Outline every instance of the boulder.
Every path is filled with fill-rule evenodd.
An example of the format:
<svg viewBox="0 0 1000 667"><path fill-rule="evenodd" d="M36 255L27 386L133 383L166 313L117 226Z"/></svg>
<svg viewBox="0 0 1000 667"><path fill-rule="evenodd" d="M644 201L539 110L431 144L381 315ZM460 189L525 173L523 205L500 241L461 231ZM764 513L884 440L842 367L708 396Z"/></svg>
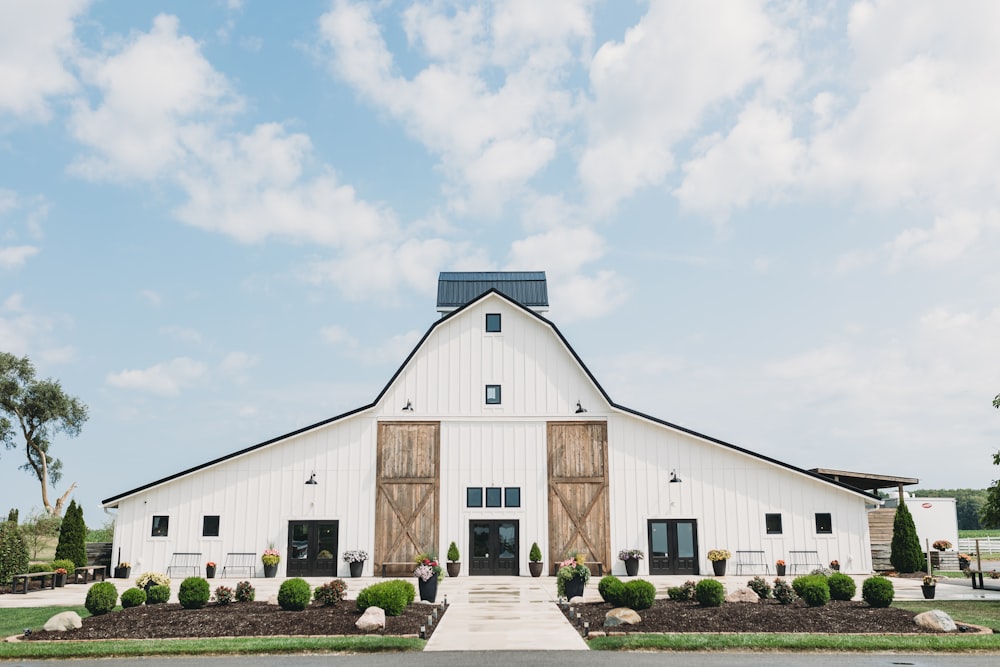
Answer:
<svg viewBox="0 0 1000 667"><path fill-rule="evenodd" d="M385 627L385 613L383 609L376 607L368 607L355 624L358 629L364 632L371 632L380 630Z"/></svg>
<svg viewBox="0 0 1000 667"><path fill-rule="evenodd" d="M919 614L914 617L914 622L918 625L924 628L939 632L955 632L959 629L956 624L948 614L940 610L931 610Z"/></svg>
<svg viewBox="0 0 1000 667"><path fill-rule="evenodd" d="M585 600L583 596L576 596L569 600L569 603L572 605L584 604Z"/></svg>
<svg viewBox="0 0 1000 667"><path fill-rule="evenodd" d="M55 615L48 620L43 627L44 630L50 632L63 632L72 629L79 629L82 625L81 617L76 612L70 611L65 611Z"/></svg>
<svg viewBox="0 0 1000 667"><path fill-rule="evenodd" d="M616 627L620 625L635 625L641 623L641 618L638 613L631 609L626 607L619 607L611 610L607 613L603 624L605 628Z"/></svg>
<svg viewBox="0 0 1000 667"><path fill-rule="evenodd" d="M745 587L736 590L725 597L725 602L730 603L759 603L760 599L756 592L749 588Z"/></svg>

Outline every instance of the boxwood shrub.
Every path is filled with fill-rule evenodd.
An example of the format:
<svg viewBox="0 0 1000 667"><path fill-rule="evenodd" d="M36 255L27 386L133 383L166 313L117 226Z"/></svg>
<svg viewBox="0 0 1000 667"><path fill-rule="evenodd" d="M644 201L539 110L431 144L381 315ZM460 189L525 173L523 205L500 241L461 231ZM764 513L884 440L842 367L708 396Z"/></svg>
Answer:
<svg viewBox="0 0 1000 667"><path fill-rule="evenodd" d="M894 597L894 588L892 582L887 578L880 576L874 576L864 580L862 588L862 597L870 606L875 607L882 608L890 606Z"/></svg>
<svg viewBox="0 0 1000 667"><path fill-rule="evenodd" d="M820 607L826 605L830 599L830 591L827 577L823 575L804 575L793 580L793 588L798 596L810 607Z"/></svg>
<svg viewBox="0 0 1000 667"><path fill-rule="evenodd" d="M52 564L48 563L33 563L28 566L28 573L33 573L50 572L54 571Z"/></svg>
<svg viewBox="0 0 1000 667"><path fill-rule="evenodd" d="M357 610L363 611L372 606L383 608L387 616L398 616L414 601L416 592L412 582L401 580L393 580L375 584L368 587L359 592L356 602Z"/></svg>
<svg viewBox="0 0 1000 667"><path fill-rule="evenodd" d="M311 596L311 589L308 583L304 579L298 578L294 578L284 581L280 586L277 598L279 606L286 611L302 611L308 606Z"/></svg>
<svg viewBox="0 0 1000 667"><path fill-rule="evenodd" d="M143 589L133 587L124 591L121 595L121 604L124 609L140 606L145 603L147 595Z"/></svg>
<svg viewBox="0 0 1000 667"><path fill-rule="evenodd" d="M598 591L604 601L615 606L621 606L622 595L624 586L622 581L617 577L612 575L607 575L602 578L598 585Z"/></svg>
<svg viewBox="0 0 1000 667"><path fill-rule="evenodd" d="M656 588L652 583L639 579L629 581L624 584L620 597L619 604L638 611L650 608L655 600Z"/></svg>
<svg viewBox="0 0 1000 667"><path fill-rule="evenodd" d="M154 585L146 590L146 605L166 603L170 596L170 587L166 585Z"/></svg>
<svg viewBox="0 0 1000 667"><path fill-rule="evenodd" d="M187 577L181 582L178 592L178 600L182 606L187 609L199 609L205 607L209 600L210 596L210 587L206 579L199 577Z"/></svg>
<svg viewBox="0 0 1000 667"><path fill-rule="evenodd" d="M706 607L717 607L721 606L725 598L725 590L723 586L719 581L712 579L703 579L696 584L695 591L695 597L701 606Z"/></svg>
<svg viewBox="0 0 1000 667"><path fill-rule="evenodd" d="M853 578L845 574L835 572L829 577L828 582L830 592L830 596L832 600L848 601L852 599L856 592L856 584Z"/></svg>
<svg viewBox="0 0 1000 667"><path fill-rule="evenodd" d="M109 582L99 582L91 586L86 595L85 604L86 609L94 616L105 614L113 610L116 605L118 595L117 590L113 583Z"/></svg>

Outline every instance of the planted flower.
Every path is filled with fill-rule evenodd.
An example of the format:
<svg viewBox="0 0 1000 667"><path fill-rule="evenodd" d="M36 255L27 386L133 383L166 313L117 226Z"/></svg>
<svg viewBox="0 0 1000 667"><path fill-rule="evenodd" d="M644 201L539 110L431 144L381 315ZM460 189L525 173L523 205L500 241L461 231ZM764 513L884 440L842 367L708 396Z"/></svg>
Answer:
<svg viewBox="0 0 1000 667"><path fill-rule="evenodd" d="M345 563L365 562L368 558L367 552L363 550L348 550L343 553L342 558Z"/></svg>
<svg viewBox="0 0 1000 667"><path fill-rule="evenodd" d="M620 551L618 556L620 560L625 561L634 559L636 560L640 560L644 558L644 551L637 549L624 549Z"/></svg>

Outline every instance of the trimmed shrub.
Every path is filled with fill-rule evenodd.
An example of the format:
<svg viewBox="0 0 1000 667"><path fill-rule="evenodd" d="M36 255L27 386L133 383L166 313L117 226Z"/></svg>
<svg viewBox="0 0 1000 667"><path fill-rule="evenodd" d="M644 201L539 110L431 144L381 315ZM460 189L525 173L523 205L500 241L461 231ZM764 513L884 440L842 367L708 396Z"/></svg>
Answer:
<svg viewBox="0 0 1000 667"><path fill-rule="evenodd" d="M121 595L121 606L126 609L142 605L146 602L147 594L143 589L133 587L124 591Z"/></svg>
<svg viewBox="0 0 1000 667"><path fill-rule="evenodd" d="M856 592L856 584L852 577L838 572L832 574L828 580L831 600L850 601Z"/></svg>
<svg viewBox="0 0 1000 667"><path fill-rule="evenodd" d="M647 609L651 607L655 599L656 589L653 584L644 580L638 579L625 582L620 597L620 605L625 606L637 611Z"/></svg>
<svg viewBox="0 0 1000 667"><path fill-rule="evenodd" d="M146 590L146 605L166 603L169 599L170 595L170 590L169 586L163 585L154 585L147 589Z"/></svg>
<svg viewBox="0 0 1000 667"><path fill-rule="evenodd" d="M725 598L725 590L723 586L719 581L712 579L703 579L696 584L695 591L695 597L701 606L706 607L717 607L721 606Z"/></svg>
<svg viewBox="0 0 1000 667"><path fill-rule="evenodd" d="M86 595L85 604L86 609L94 616L106 614L115 608L118 596L117 590L113 583L109 582L98 582L90 587Z"/></svg>
<svg viewBox="0 0 1000 667"><path fill-rule="evenodd" d="M540 562L542 559L542 554L537 542L534 542L529 552L529 561L534 562Z"/></svg>
<svg viewBox="0 0 1000 667"><path fill-rule="evenodd" d="M449 546L447 553L447 557L448 561L455 562L460 560L460 553L455 542L453 540Z"/></svg>
<svg viewBox="0 0 1000 667"><path fill-rule="evenodd" d="M326 606L332 605L344 599L348 588L346 582L341 579L335 579L327 583L318 586L313 593L314 600Z"/></svg>
<svg viewBox="0 0 1000 667"><path fill-rule="evenodd" d="M75 572L76 566L74 562L68 559L56 559L51 563L51 567L53 571L58 568L62 568L66 569L68 575L73 575Z"/></svg>
<svg viewBox="0 0 1000 667"><path fill-rule="evenodd" d="M82 507L71 500L61 524L58 542L55 554L55 558L72 560L79 567L87 566L86 545L86 527L84 521Z"/></svg>
<svg viewBox="0 0 1000 667"><path fill-rule="evenodd" d="M880 576L874 576L864 580L862 588L862 598L872 607L882 608L890 606L894 598L894 588L892 582L887 578Z"/></svg>
<svg viewBox="0 0 1000 667"><path fill-rule="evenodd" d="M181 583L178 592L178 602L186 609L199 609L204 607L208 603L210 596L210 587L206 579L199 577L187 577Z"/></svg>
<svg viewBox="0 0 1000 667"><path fill-rule="evenodd" d="M27 573L53 572L54 568L51 563L33 563L28 566Z"/></svg>
<svg viewBox="0 0 1000 667"><path fill-rule="evenodd" d="M362 612L368 608L373 606L382 608L387 616L399 616L415 598L416 592L412 583L402 580L393 580L375 584L368 587L359 592L356 602L357 609Z"/></svg>
<svg viewBox="0 0 1000 667"><path fill-rule="evenodd" d="M0 523L0 585L6 585L11 583L13 575L27 573L29 561L28 549L21 530L16 523L9 521Z"/></svg>
<svg viewBox="0 0 1000 667"><path fill-rule="evenodd" d="M830 591L827 578L821 575L806 575L796 578L793 582L793 588L798 596L810 607L820 607L826 605L830 599Z"/></svg>
<svg viewBox="0 0 1000 667"><path fill-rule="evenodd" d="M225 586L218 586L214 593L215 602L219 605L226 605L233 601L234 593L232 588Z"/></svg>
<svg viewBox="0 0 1000 667"><path fill-rule="evenodd" d="M294 578L284 581L280 586L277 598L279 606L286 611L302 611L308 606L311 596L311 589L308 583L304 579L298 578Z"/></svg>
<svg viewBox="0 0 1000 667"><path fill-rule="evenodd" d="M621 602L624 585L620 579L612 575L607 575L602 578L598 585L598 591L604 601L615 606L621 606Z"/></svg>
<svg viewBox="0 0 1000 667"><path fill-rule="evenodd" d="M924 557L912 517L904 501L900 499L894 518L890 560L893 567L900 573L912 573L921 570L924 562Z"/></svg>
<svg viewBox="0 0 1000 667"><path fill-rule="evenodd" d="M774 579L773 594L776 600L783 605L789 605L796 599L796 595L791 585L784 579L779 578Z"/></svg>
<svg viewBox="0 0 1000 667"><path fill-rule="evenodd" d="M255 589L249 581L242 581L237 584L235 591L235 598L237 602L252 602L255 598Z"/></svg>
<svg viewBox="0 0 1000 667"><path fill-rule="evenodd" d="M758 596L762 600L770 598L772 594L772 589L770 584L766 580L759 576L752 578L748 583L747 587L751 588Z"/></svg>

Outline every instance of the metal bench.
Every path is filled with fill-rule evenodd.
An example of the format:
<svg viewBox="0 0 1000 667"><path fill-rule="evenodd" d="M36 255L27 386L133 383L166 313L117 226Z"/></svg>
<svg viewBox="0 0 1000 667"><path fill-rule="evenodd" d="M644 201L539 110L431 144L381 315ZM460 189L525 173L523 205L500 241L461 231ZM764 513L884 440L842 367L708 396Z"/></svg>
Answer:
<svg viewBox="0 0 1000 667"><path fill-rule="evenodd" d="M72 583L87 583L88 581L96 581L99 574L100 576L100 581L104 581L106 577L106 566L101 565L99 566L90 566L76 567L72 579Z"/></svg>
<svg viewBox="0 0 1000 667"><path fill-rule="evenodd" d="M42 572L19 574L13 575L11 581L11 593L16 593L18 581L22 582L22 588L20 592L26 594L29 592L29 582L34 579L41 579L40 591L46 588L55 589L55 572L49 572ZM48 585L45 584L48 579Z"/></svg>
<svg viewBox="0 0 1000 667"><path fill-rule="evenodd" d="M171 577L177 574L186 574L189 576L200 576L201 570L201 552L174 552L167 569L167 576Z"/></svg>
<svg viewBox="0 0 1000 667"><path fill-rule="evenodd" d="M984 572L977 570L971 570L970 568L969 572L971 579L973 589L990 590L1000 590L1000 587L994 586L987 586L984 580ZM989 576L990 580L993 580L992 576ZM992 573L985 573L991 575Z"/></svg>
<svg viewBox="0 0 1000 667"><path fill-rule="evenodd" d="M256 571L257 554L252 552L233 552L227 553L225 562L222 569L222 576L225 578L230 571L237 570L242 570L247 572L247 576L253 577Z"/></svg>
<svg viewBox="0 0 1000 667"><path fill-rule="evenodd" d="M822 568L823 566L819 559L817 550L794 550L789 552L788 565L788 570L790 574L799 571L809 572L815 569Z"/></svg>
<svg viewBox="0 0 1000 667"><path fill-rule="evenodd" d="M736 575L742 574L745 567L751 574L770 574L769 566L764 557L765 551L745 551L735 550L736 560Z"/></svg>

